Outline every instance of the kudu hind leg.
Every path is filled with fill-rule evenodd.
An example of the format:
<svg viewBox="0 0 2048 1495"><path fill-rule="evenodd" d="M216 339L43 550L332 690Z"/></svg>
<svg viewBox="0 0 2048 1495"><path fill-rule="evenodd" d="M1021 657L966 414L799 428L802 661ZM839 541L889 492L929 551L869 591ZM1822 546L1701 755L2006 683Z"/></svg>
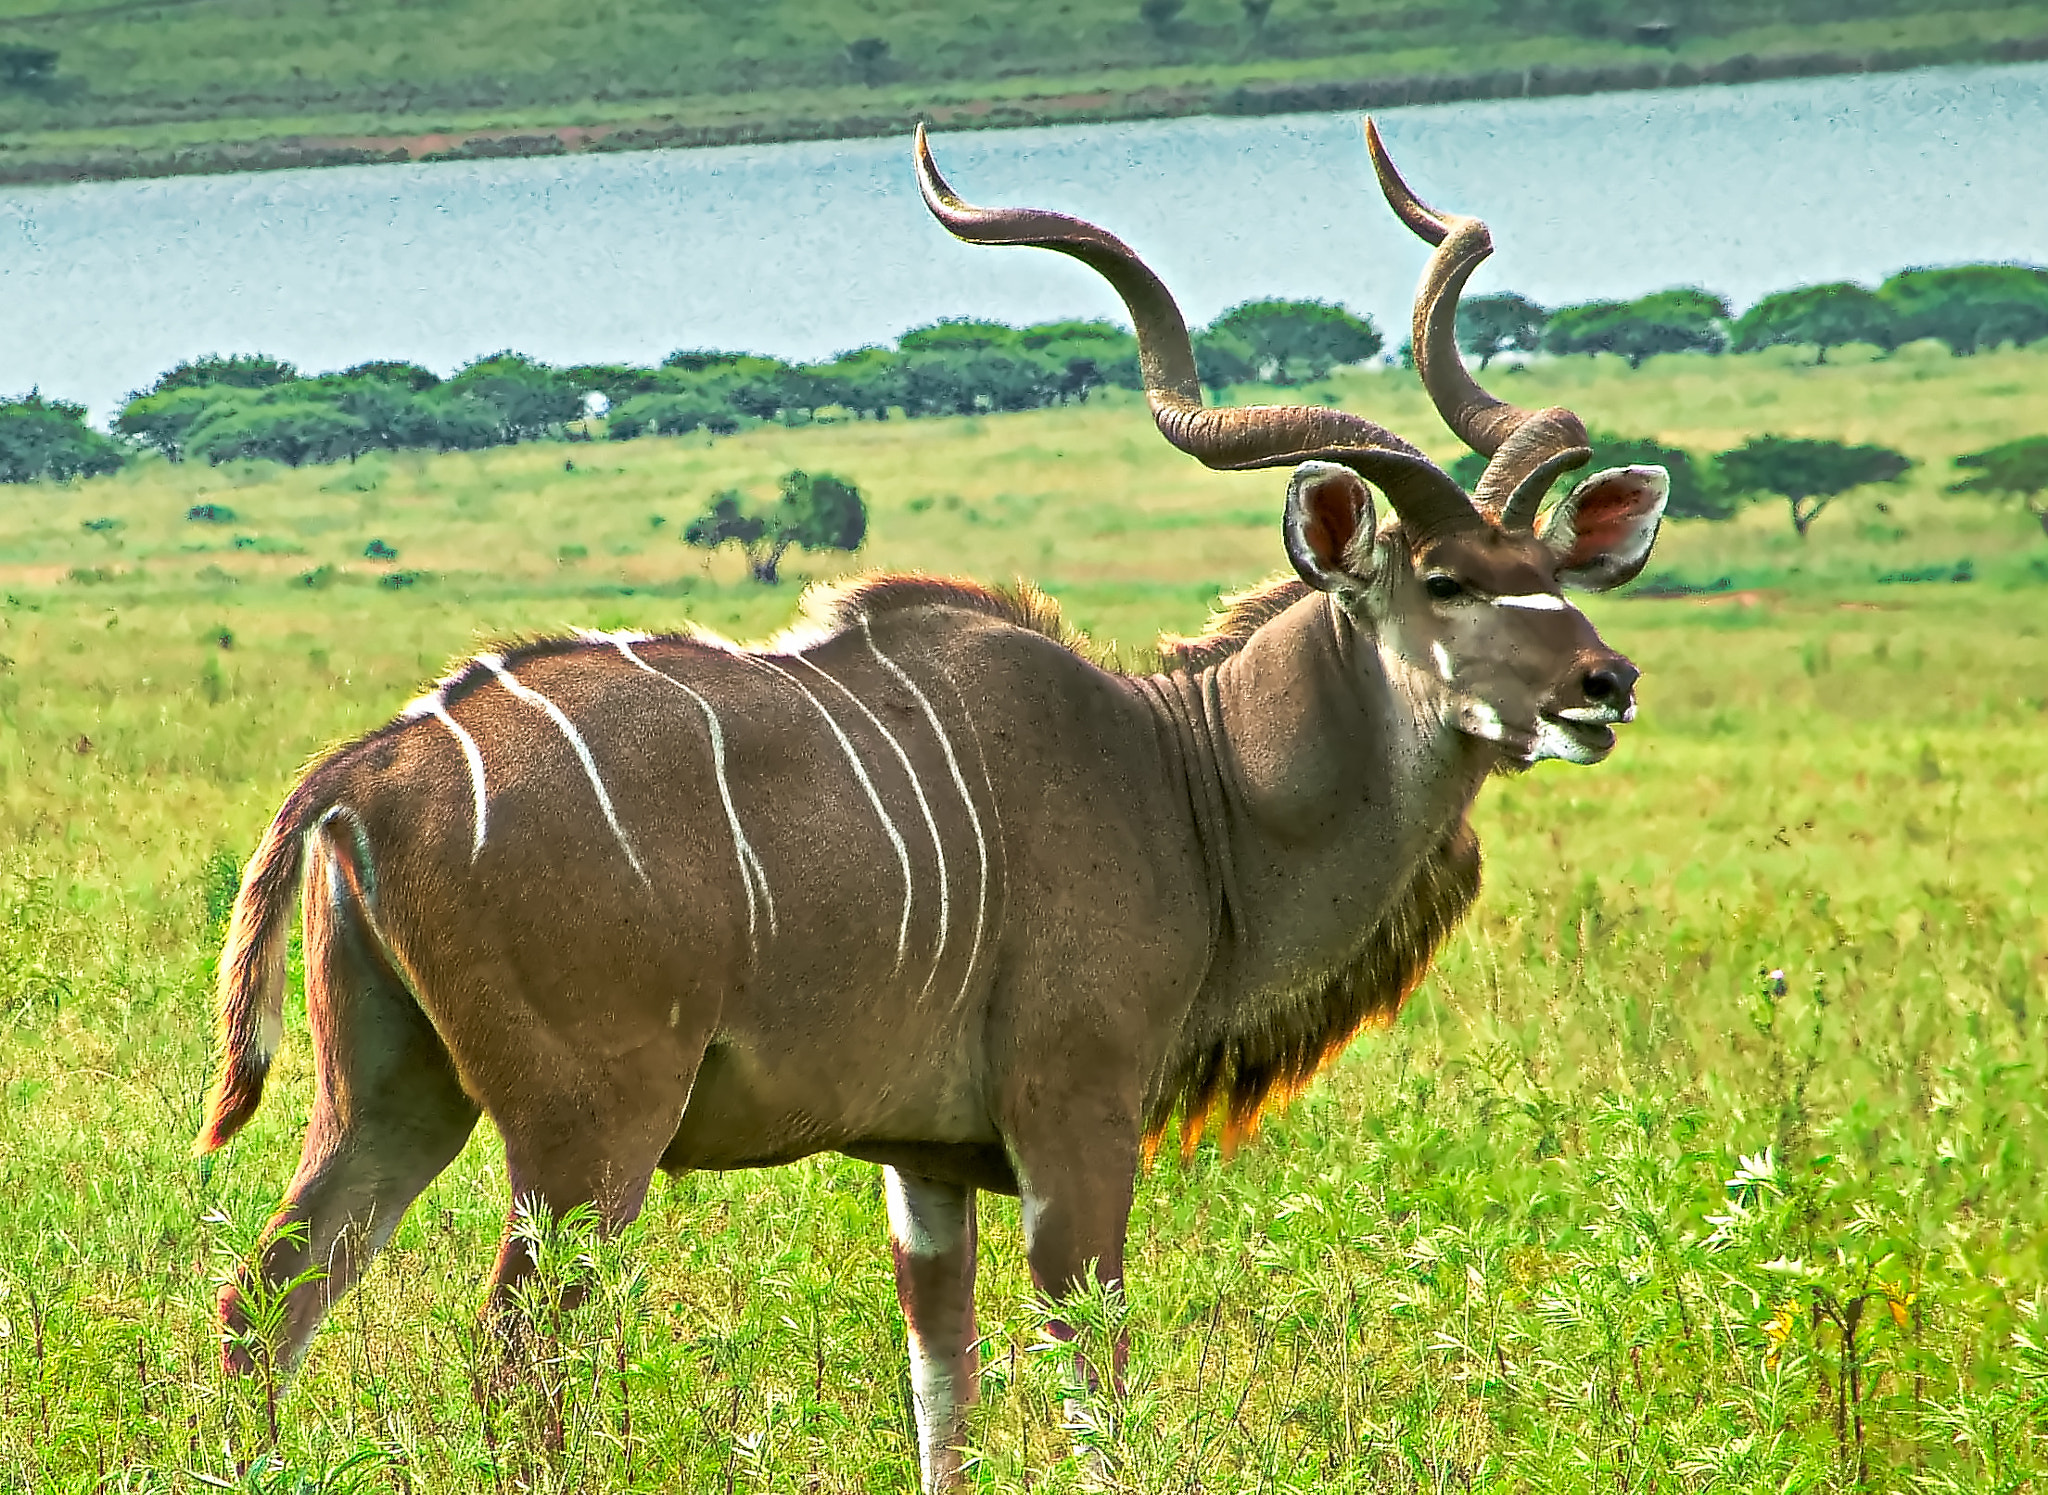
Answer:
<svg viewBox="0 0 2048 1495"><path fill-rule="evenodd" d="M890 1168L883 1169L898 1295L906 1321L913 1397L924 1489L929 1492L956 1489L960 1476L966 1411L978 1393L979 1360L974 1307L977 1232L974 1189Z"/></svg>
<svg viewBox="0 0 2048 1495"><path fill-rule="evenodd" d="M282 1206L264 1231L256 1267L223 1292L220 1306L226 1362L232 1371L253 1372L264 1357L278 1371L294 1367L327 1309L357 1280L415 1198L460 1152L480 1112L464 1092L442 1042L392 964L361 906L356 889L316 837L306 904L307 1011L316 1071L316 1095L301 1159ZM264 1335L265 1306L282 1308L282 1318Z"/></svg>

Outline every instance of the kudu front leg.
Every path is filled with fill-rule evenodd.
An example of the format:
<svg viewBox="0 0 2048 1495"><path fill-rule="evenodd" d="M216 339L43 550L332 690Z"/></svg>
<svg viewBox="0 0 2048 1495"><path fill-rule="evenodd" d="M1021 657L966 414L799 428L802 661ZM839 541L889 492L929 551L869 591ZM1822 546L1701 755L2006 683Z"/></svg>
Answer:
<svg viewBox="0 0 2048 1495"><path fill-rule="evenodd" d="M931 1493L961 1488L962 1443L966 1428L966 1410L977 1398L979 1363L974 1307L977 1232L974 1189L887 1167L884 1182L896 1279L906 1325L923 1489Z"/></svg>
<svg viewBox="0 0 2048 1495"><path fill-rule="evenodd" d="M1055 1307L1087 1290L1090 1273L1103 1288L1121 1292L1126 1234L1134 1192L1138 1147L1136 1136L1089 1134L1077 1127L1059 1152L1028 1157L1020 1152L1023 1173L1022 1214L1027 1263L1040 1298ZM1101 1365L1084 1349L1075 1349L1071 1365L1075 1395L1067 1400L1068 1425L1079 1437L1089 1426L1085 1397L1107 1390L1114 1396L1121 1396L1129 1339L1120 1331L1109 1349L1109 1365ZM1065 1317L1049 1317L1044 1332L1056 1342L1074 1344L1081 1335ZM1108 1475L1099 1452L1078 1441L1076 1450L1102 1479Z"/></svg>

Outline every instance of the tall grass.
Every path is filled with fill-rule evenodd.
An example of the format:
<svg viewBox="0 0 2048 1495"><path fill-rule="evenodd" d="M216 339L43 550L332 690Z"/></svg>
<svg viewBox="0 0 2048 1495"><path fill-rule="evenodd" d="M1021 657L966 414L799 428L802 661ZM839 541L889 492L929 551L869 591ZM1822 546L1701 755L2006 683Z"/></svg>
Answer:
<svg viewBox="0 0 2048 1495"><path fill-rule="evenodd" d="M1925 462L1885 515L1850 499L1801 548L1782 517L1757 511L1730 529L1673 525L1663 566L1747 568L1744 596L1600 603L1596 621L1645 668L1643 718L1601 769L1548 766L1485 791L1488 891L1401 1019L1368 1036L1236 1158L1160 1164L1140 1180L1126 1295L1098 1294L1075 1314L1093 1335L1132 1332L1130 1394L1073 1409L1113 1487L1135 1491L2039 1489L2048 1449L2048 904L2039 885L2048 821L2045 545L2026 517L1939 496L1938 458L2023 429L2048 358L1817 371L1724 359L1709 394L1770 410L1779 430L1849 438L1895 377L1923 391L1883 433ZM841 1159L666 1182L622 1239L597 1239L586 1217L520 1219L542 1263L528 1302L535 1329L507 1355L477 1321L478 1285L512 1204L488 1127L426 1194L290 1384L222 1379L210 1308L287 1178L312 1088L298 1003L264 1111L227 1152L195 1163L212 955L240 859L306 754L382 718L481 630L703 621L744 634L779 624L794 598L686 553L673 530L712 489L798 466L842 472L877 496L871 562L1048 578L1083 623L1126 639L1197 623L1208 594L1277 563L1275 479L1187 472L1126 407L956 422L761 432L724 443L535 448L328 473L167 469L14 496L0 529L0 1491L908 1490L913 1468L906 1374L875 1169ZM987 1344L975 1477L991 1491L1081 1489L1057 1359L1041 1354L1013 1200L985 1200L980 1305ZM1696 417L1684 359L1573 391L1589 420L1707 446L1741 431L1740 415ZM1406 430L1425 431L1412 391L1394 381L1344 391ZM1979 581L1880 587L1873 578L1970 553ZM222 527L182 519L202 492L238 515ZM389 566L361 559L373 536L401 552ZM374 578L410 566L429 576L398 590Z"/></svg>

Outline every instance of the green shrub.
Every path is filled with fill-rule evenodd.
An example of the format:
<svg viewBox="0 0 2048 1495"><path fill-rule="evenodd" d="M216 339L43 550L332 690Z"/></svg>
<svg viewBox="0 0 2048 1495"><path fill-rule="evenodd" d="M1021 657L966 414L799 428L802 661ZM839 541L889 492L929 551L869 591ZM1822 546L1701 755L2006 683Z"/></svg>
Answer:
<svg viewBox="0 0 2048 1495"><path fill-rule="evenodd" d="M126 462L127 451L121 444L87 425L85 406L59 400L47 400L34 391L17 400L0 400L0 482L23 483L46 479L66 480L116 471Z"/></svg>
<svg viewBox="0 0 2048 1495"><path fill-rule="evenodd" d="M222 406L195 425L185 441L188 454L216 465L233 460L266 459L297 467L308 462L332 462L357 455L371 446L366 423L327 403L309 400L289 400L272 403Z"/></svg>

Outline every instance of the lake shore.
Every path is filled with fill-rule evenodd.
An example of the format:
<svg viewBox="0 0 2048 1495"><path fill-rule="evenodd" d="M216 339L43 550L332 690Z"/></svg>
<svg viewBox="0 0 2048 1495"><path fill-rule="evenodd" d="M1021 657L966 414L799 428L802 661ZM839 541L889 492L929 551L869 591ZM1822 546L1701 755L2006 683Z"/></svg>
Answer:
<svg viewBox="0 0 2048 1495"><path fill-rule="evenodd" d="M230 119L159 126L40 131L0 138L0 185L32 185L372 164L482 160L893 136L922 120L940 130L997 129L1199 116L1252 116L1742 84L1768 80L1898 71L1929 66L2048 60L2048 34L2037 15L2015 14L2010 28L1963 28L1947 36L1901 32L1892 45L1873 44L1862 28L1782 28L1767 36L1745 32L1670 47L1640 42L1520 50L1529 61L1479 53L1387 54L1195 69L1149 69L1101 75L1095 84L1039 75L913 92L903 88L796 91L494 111L469 120L449 116Z"/></svg>

